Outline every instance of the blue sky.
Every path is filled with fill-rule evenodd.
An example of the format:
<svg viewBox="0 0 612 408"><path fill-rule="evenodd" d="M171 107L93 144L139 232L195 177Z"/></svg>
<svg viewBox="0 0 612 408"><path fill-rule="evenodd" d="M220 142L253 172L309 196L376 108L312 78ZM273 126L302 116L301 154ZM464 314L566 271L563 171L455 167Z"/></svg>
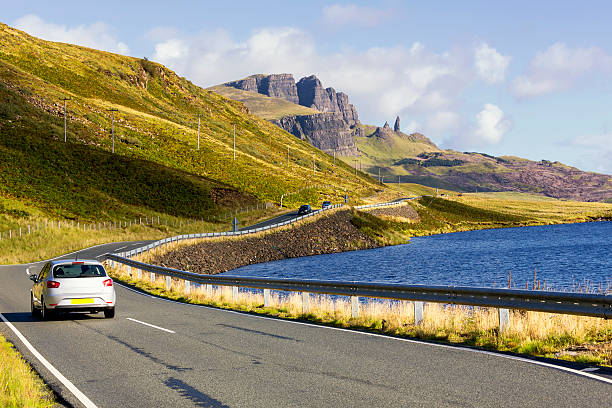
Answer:
<svg viewBox="0 0 612 408"><path fill-rule="evenodd" d="M487 1L439 2L391 1L306 1L164 2L110 1L98 3L79 1L33 1L23 4L1 0L2 22L49 40L75 43L161 62L200 86L209 86L257 73L292 73L297 78L314 73L328 86L347 93L358 109L362 123L381 125L400 115L404 131L420 131L443 147L459 150L516 155L535 160L558 160L582 169L612 174L612 25L609 21L612 4L604 1L571 2L531 1L495 2Z"/></svg>

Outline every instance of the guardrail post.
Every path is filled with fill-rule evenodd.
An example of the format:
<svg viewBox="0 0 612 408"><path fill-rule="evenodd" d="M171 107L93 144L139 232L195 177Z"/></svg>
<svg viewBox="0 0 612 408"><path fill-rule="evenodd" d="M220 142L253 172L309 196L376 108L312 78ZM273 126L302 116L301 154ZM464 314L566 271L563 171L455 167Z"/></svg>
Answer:
<svg viewBox="0 0 612 408"><path fill-rule="evenodd" d="M414 304L414 325L418 325L422 324L423 320L423 302L419 301L415 301Z"/></svg>
<svg viewBox="0 0 612 408"><path fill-rule="evenodd" d="M508 328L509 324L509 309L498 308L499 324L499 333L505 332Z"/></svg>
<svg viewBox="0 0 612 408"><path fill-rule="evenodd" d="M359 297L355 296L351 296L351 317L354 318L358 318L359 316Z"/></svg>
<svg viewBox="0 0 612 408"><path fill-rule="evenodd" d="M137 269L137 275L138 279L142 279L142 271L141 269Z"/></svg>
<svg viewBox="0 0 612 408"><path fill-rule="evenodd" d="M270 289L263 289L264 303L264 307L270 307L271 302L270 301Z"/></svg>
<svg viewBox="0 0 612 408"><path fill-rule="evenodd" d="M156 279L155 274L154 272L150 272L150 277L151 283L154 283Z"/></svg>
<svg viewBox="0 0 612 408"><path fill-rule="evenodd" d="M213 287L211 284L206 284L204 285L205 287L206 293L208 297L212 297Z"/></svg>
<svg viewBox="0 0 612 408"><path fill-rule="evenodd" d="M232 289L232 300L235 305L238 301L238 297L239 287L237 286L233 286Z"/></svg>
<svg viewBox="0 0 612 408"><path fill-rule="evenodd" d="M302 313L305 314L309 312L309 306L310 294L307 292L302 292Z"/></svg>
<svg viewBox="0 0 612 408"><path fill-rule="evenodd" d="M190 295L191 289L190 281L186 280L184 280L184 285L185 293Z"/></svg>
<svg viewBox="0 0 612 408"><path fill-rule="evenodd" d="M171 276L166 276L166 290L170 290L171 288Z"/></svg>
<svg viewBox="0 0 612 408"><path fill-rule="evenodd" d="M127 270L128 276L132 277L130 276L132 276L131 271L131 266L129 265L127 266Z"/></svg>

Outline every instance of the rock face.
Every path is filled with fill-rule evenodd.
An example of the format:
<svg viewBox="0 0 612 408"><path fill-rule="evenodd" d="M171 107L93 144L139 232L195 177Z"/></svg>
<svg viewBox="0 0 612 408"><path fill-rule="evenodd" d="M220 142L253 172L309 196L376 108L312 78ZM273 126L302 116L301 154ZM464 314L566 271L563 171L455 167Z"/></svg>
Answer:
<svg viewBox="0 0 612 408"><path fill-rule="evenodd" d="M400 132L400 118L401 117L397 116L394 126L394 131L396 132Z"/></svg>
<svg viewBox="0 0 612 408"><path fill-rule="evenodd" d="M300 104L295 81L291 74L273 74L269 75L257 75L251 76L242 80L227 83L224 85L247 91L255 92L272 97L281 98L293 103Z"/></svg>
<svg viewBox="0 0 612 408"><path fill-rule="evenodd" d="M334 112L328 112L314 115L287 116L280 119L270 121L290 133L303 140L307 140L312 145L330 154L336 154L344 156L355 156L359 154L358 150L354 143L353 136L355 131L347 127L343 117L340 113Z"/></svg>
<svg viewBox="0 0 612 408"><path fill-rule="evenodd" d="M345 93L337 92L332 87L324 88L320 80L314 75L302 78L296 84L292 74L274 74L270 75L256 75L237 81L227 83L224 85L282 99L323 112L323 114L296 116L286 116L279 120L272 120L273 123L298 137L309 141L312 145L330 153L335 151L342 155L358 155L358 151L352 136L362 130L358 128L360 124L357 111L353 105L349 103L349 97Z"/></svg>

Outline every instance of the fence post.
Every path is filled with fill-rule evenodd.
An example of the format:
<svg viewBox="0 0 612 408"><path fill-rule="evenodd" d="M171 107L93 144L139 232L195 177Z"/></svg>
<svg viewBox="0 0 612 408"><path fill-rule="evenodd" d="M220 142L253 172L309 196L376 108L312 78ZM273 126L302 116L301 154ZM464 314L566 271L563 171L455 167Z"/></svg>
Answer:
<svg viewBox="0 0 612 408"><path fill-rule="evenodd" d="M305 314L309 312L309 304L310 294L307 292L302 292L302 313Z"/></svg>
<svg viewBox="0 0 612 408"><path fill-rule="evenodd" d="M351 296L351 317L354 318L358 318L359 316L359 297L357 296Z"/></svg>
<svg viewBox="0 0 612 408"><path fill-rule="evenodd" d="M264 300L264 307L270 307L270 289L265 289L263 290Z"/></svg>
<svg viewBox="0 0 612 408"><path fill-rule="evenodd" d="M191 288L190 281L186 280L184 280L184 289L186 294L190 294L191 290Z"/></svg>
<svg viewBox="0 0 612 408"><path fill-rule="evenodd" d="M171 288L171 276L166 276L166 290L170 290Z"/></svg>
<svg viewBox="0 0 612 408"><path fill-rule="evenodd" d="M423 302L419 301L415 301L414 304L414 315L415 325L419 325L422 324L423 320Z"/></svg>
<svg viewBox="0 0 612 408"><path fill-rule="evenodd" d="M232 300L234 304L236 304L238 300L239 287L237 286L233 286L232 289Z"/></svg>
<svg viewBox="0 0 612 408"><path fill-rule="evenodd" d="M154 283L156 279L155 274L154 272L150 272L150 275L151 283Z"/></svg>
<svg viewBox="0 0 612 408"><path fill-rule="evenodd" d="M499 323L499 331L500 333L504 332L508 329L509 323L509 309L501 308L498 309Z"/></svg>

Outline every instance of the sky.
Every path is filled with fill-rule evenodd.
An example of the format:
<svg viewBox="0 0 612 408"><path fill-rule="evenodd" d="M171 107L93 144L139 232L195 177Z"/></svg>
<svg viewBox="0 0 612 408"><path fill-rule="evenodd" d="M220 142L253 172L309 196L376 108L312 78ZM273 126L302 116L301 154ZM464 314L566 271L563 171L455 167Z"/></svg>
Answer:
<svg viewBox="0 0 612 408"><path fill-rule="evenodd" d="M315 73L325 86L347 93L359 112L361 122L380 126L400 115L403 132L419 131L444 148L500 155L513 155L535 160L559 161L585 170L612 174L612 23L612 2L604 1L565 2L542 0L502 2L480 1L268 1L122 1L108 0L104 3L81 1L0 1L0 21L46 40L66 42L157 61L204 88L258 73L292 73L296 79Z"/></svg>

